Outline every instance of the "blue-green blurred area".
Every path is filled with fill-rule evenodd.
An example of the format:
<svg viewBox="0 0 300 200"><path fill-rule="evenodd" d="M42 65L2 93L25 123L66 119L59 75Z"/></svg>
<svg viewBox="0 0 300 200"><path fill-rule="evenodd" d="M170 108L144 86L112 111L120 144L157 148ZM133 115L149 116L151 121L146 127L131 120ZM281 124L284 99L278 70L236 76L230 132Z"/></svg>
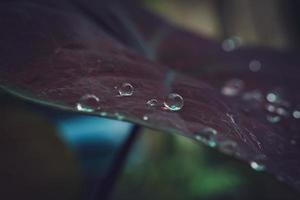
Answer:
<svg viewBox="0 0 300 200"><path fill-rule="evenodd" d="M134 129L134 125L126 122L52 110L41 107L20 102L9 97L4 96L0 98L1 105L0 110L0 156L2 160L0 167L0 199L29 199L58 200L77 199L90 200L104 198L92 196L106 184L102 182L114 166L116 158L123 147L125 142ZM163 200L170 199L174 200L205 199L213 200L226 199L248 200L259 199L299 199L299 195L285 185L280 183L273 177L264 173L255 171L245 164L185 137L141 128L138 135L129 152L124 167L119 176L115 177L116 181L110 195L112 200Z"/></svg>

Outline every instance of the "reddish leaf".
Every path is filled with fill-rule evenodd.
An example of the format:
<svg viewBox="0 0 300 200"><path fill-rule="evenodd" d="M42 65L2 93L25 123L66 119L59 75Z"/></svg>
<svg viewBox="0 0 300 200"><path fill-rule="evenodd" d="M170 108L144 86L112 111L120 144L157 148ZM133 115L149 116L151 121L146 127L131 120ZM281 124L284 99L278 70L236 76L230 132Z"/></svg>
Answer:
<svg viewBox="0 0 300 200"><path fill-rule="evenodd" d="M1 41L0 77L3 88L16 95L44 104L76 111L76 105L83 95L92 94L99 97L101 109L93 114L122 119L170 132L178 132L190 137L196 137L195 133L209 127L215 129L218 133L214 138L218 148L248 162L255 161L266 166L267 170L298 189L300 179L299 126L296 119L289 117L276 124L269 123L266 119L265 100L245 102L240 96L228 97L221 95L218 88L222 86L227 79L239 78L245 81L246 90L258 89L264 94L277 85L289 94L287 100L293 107L299 100L299 87L297 86L299 71L297 55L285 54L267 50L242 50L231 53L223 52L219 44L175 28L133 4L124 5L102 1L79 1L75 4L68 1L59 1L59 3L46 4L47 1L27 1L10 3L1 3L0 11ZM171 92L179 93L184 99L184 107L178 111L168 111L162 108L164 99ZM118 92L114 87L129 82L134 88L133 96L118 97ZM249 62L254 59L260 60L263 66L261 72L253 73L248 70ZM147 107L146 102L154 97L161 105L154 108Z"/></svg>

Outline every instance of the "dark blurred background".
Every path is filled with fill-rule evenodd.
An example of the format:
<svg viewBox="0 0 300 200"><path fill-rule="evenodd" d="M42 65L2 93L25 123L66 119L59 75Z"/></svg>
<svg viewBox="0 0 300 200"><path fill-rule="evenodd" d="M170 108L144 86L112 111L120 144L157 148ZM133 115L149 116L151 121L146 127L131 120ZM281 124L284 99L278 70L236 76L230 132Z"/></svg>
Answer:
<svg viewBox="0 0 300 200"><path fill-rule="evenodd" d="M278 49L299 49L300 13L299 15L300 3L298 0L216 0L144 0L145 4L153 10L172 22L178 25L207 36L214 39L221 40L234 36L239 36L242 40L244 45L257 45L270 47Z"/></svg>

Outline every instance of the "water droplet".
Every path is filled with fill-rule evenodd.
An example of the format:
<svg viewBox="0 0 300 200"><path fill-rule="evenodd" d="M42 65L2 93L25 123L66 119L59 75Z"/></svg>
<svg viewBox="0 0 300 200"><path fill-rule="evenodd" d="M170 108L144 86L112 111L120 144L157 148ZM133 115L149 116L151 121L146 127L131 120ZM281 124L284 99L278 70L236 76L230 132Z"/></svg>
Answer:
<svg viewBox="0 0 300 200"><path fill-rule="evenodd" d="M156 99L151 99L146 102L147 107L149 107L149 108L157 106L158 102Z"/></svg>
<svg viewBox="0 0 300 200"><path fill-rule="evenodd" d="M129 83L124 83L118 88L117 86L119 94L119 95L123 97L126 96L132 96L134 91L134 87Z"/></svg>
<svg viewBox="0 0 300 200"><path fill-rule="evenodd" d="M255 161L254 161L250 162L251 169L252 168L257 171L261 171L265 170L265 166L262 164Z"/></svg>
<svg viewBox="0 0 300 200"><path fill-rule="evenodd" d="M257 72L261 70L261 66L262 66L261 62L257 60L253 60L249 63L249 67L250 71L255 72Z"/></svg>
<svg viewBox="0 0 300 200"><path fill-rule="evenodd" d="M278 99L278 98L276 94L274 93L268 93L266 97L267 101L272 102L270 103L274 103L279 100Z"/></svg>
<svg viewBox="0 0 300 200"><path fill-rule="evenodd" d="M200 131L195 133L195 138L196 140L201 141L208 145L212 147L215 147L216 145L216 140L215 142L214 138L217 134L217 131L215 129L208 127L201 129Z"/></svg>
<svg viewBox="0 0 300 200"><path fill-rule="evenodd" d="M294 110L293 113L293 117L296 119L300 119L300 111L298 110Z"/></svg>
<svg viewBox="0 0 300 200"><path fill-rule="evenodd" d="M275 106L271 104L267 104L266 106L266 110L272 113L274 113L276 111L276 107Z"/></svg>
<svg viewBox="0 0 300 200"><path fill-rule="evenodd" d="M235 154L237 146L237 143L233 141L223 141L225 142L221 142L219 145L220 150L224 153L227 154L231 155L234 154Z"/></svg>
<svg viewBox="0 0 300 200"><path fill-rule="evenodd" d="M286 109L282 107L278 107L276 110L276 113L279 115L284 116L288 116L289 114L289 113Z"/></svg>
<svg viewBox="0 0 300 200"><path fill-rule="evenodd" d="M144 121L146 121L150 118L146 115L144 115L143 118Z"/></svg>
<svg viewBox="0 0 300 200"><path fill-rule="evenodd" d="M119 113L117 113L119 112L115 113L115 117L116 116L118 120L123 120L125 117Z"/></svg>
<svg viewBox="0 0 300 200"><path fill-rule="evenodd" d="M297 144L296 140L292 139L291 141L290 139L290 143L293 145L296 145Z"/></svg>
<svg viewBox="0 0 300 200"><path fill-rule="evenodd" d="M232 37L229 37L231 38L225 39L222 43L222 49L227 52L230 52L236 49L241 46L241 38L236 36Z"/></svg>
<svg viewBox="0 0 300 200"><path fill-rule="evenodd" d="M254 91L245 92L243 95L243 99L247 101L261 101L263 98L263 96L261 92L257 90L252 90Z"/></svg>
<svg viewBox="0 0 300 200"><path fill-rule="evenodd" d="M177 111L181 110L184 105L184 101L183 97L178 94L174 93L170 93L165 100L164 105L165 107L163 108L173 111Z"/></svg>
<svg viewBox="0 0 300 200"><path fill-rule="evenodd" d="M281 119L281 117L276 115L267 115L267 117L266 117L269 122L274 123L278 123Z"/></svg>
<svg viewBox="0 0 300 200"><path fill-rule="evenodd" d="M109 115L105 112L100 112L100 116L106 116Z"/></svg>
<svg viewBox="0 0 300 200"><path fill-rule="evenodd" d="M77 110L82 111L89 112L93 112L95 110L99 110L100 108L100 102L99 98L95 95L91 94L87 94L83 96L79 99L79 101L76 105Z"/></svg>
<svg viewBox="0 0 300 200"><path fill-rule="evenodd" d="M242 80L238 79L234 79L227 81L223 87L222 87L221 91L223 95L230 96L235 96L237 95L243 90L244 86L244 82Z"/></svg>

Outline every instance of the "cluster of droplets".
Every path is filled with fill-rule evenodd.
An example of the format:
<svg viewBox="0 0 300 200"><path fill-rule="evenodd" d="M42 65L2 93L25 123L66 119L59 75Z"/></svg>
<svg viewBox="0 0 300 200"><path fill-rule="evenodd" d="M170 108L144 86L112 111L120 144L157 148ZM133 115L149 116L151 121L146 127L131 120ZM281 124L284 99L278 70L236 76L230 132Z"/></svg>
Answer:
<svg viewBox="0 0 300 200"><path fill-rule="evenodd" d="M265 109L267 112L267 117L266 115L267 120L271 123L277 123L281 121L283 117L284 118L285 118L289 117L290 114L289 109L290 105L289 104L284 98L284 96L280 90L272 90L266 94L266 98L267 104L265 105Z"/></svg>

